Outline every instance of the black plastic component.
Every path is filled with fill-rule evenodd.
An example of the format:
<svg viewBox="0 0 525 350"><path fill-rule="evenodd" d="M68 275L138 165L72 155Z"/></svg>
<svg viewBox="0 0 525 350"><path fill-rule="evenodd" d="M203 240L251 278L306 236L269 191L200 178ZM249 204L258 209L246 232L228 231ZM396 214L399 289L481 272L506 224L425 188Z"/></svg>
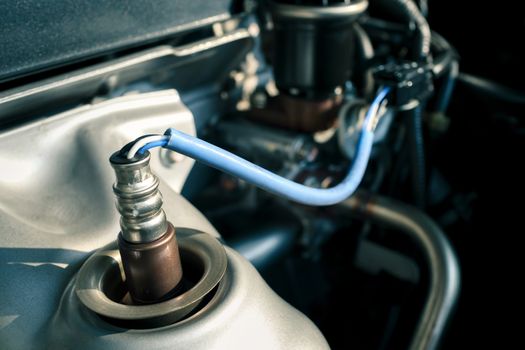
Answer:
<svg viewBox="0 0 525 350"><path fill-rule="evenodd" d="M110 158L110 162L114 164L118 164L120 165L125 164L129 164L141 161L142 160L148 156L149 152L150 151L147 151L141 154L137 152L133 158L129 159L127 158L127 154L130 148L134 145L137 140L135 140L127 144L120 150L112 154Z"/></svg>
<svg viewBox="0 0 525 350"><path fill-rule="evenodd" d="M144 44L230 16L231 0L194 0L190 1L176 0L159 0L151 1L129 0L124 2L111 0L92 0L88 1L58 0L49 1L37 0L20 0L16 1L0 1L0 82L33 72L77 61L118 50Z"/></svg>
<svg viewBox="0 0 525 350"><path fill-rule="evenodd" d="M374 71L374 75L377 84L392 87L389 97L389 104L396 106L402 106L407 104L413 100L421 101L427 99L433 91L432 74L430 69L427 65L423 65L415 62L408 62L404 63L391 63L377 67Z"/></svg>
<svg viewBox="0 0 525 350"><path fill-rule="evenodd" d="M353 24L358 15L367 7L365 1L361 0L346 4L331 3L327 6L316 6L315 1L297 2L272 2L270 6L274 25L274 56L273 61L276 84L281 92L289 95L314 99L324 99L334 95L337 88L342 86L350 77L354 52L354 37ZM358 6L364 3L365 6Z"/></svg>

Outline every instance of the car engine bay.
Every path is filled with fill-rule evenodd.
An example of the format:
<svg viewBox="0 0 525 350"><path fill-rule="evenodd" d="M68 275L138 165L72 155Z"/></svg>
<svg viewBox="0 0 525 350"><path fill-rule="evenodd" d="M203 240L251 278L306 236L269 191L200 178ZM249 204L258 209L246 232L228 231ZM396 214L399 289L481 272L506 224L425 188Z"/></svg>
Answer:
<svg viewBox="0 0 525 350"><path fill-rule="evenodd" d="M497 348L515 347L511 337L497 335L495 322L512 330L505 312L516 307L521 294L514 285L520 264L520 205L514 205L510 196L521 198L525 173L518 165L525 142L523 124L525 97L521 84L525 79L519 42L525 30L525 18L518 5L507 0L499 6L458 5L451 1L379 0L277 0L116 2L97 0L87 3L28 1L0 4L0 164L0 349L429 349L489 346L489 338L498 337Z"/></svg>

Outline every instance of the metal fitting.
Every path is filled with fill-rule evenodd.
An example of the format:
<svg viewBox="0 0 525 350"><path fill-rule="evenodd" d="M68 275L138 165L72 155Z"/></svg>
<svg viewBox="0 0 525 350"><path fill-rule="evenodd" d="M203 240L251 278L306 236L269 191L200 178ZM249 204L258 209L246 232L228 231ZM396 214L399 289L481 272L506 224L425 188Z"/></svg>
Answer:
<svg viewBox="0 0 525 350"><path fill-rule="evenodd" d="M174 227L168 222L162 207L162 196L158 189L159 180L151 171L149 164L150 158L150 152L127 159L126 152L118 151L111 156L110 162L116 173L116 183L112 186L117 198L117 208L121 215L120 225L121 229L118 240L118 245L126 278L126 282L131 297L135 303L142 304L157 303L174 297L178 290L178 286L182 279L183 275L176 235Z"/></svg>
<svg viewBox="0 0 525 350"><path fill-rule="evenodd" d="M157 240L149 243L136 244L127 242L121 234L118 239L118 245L122 261L129 293L135 303L142 304L157 303L174 297L180 290L178 287L183 277L178 245L175 235L175 230L171 224L169 224L167 233Z"/></svg>
<svg viewBox="0 0 525 350"><path fill-rule="evenodd" d="M110 162L115 171L117 180L113 187L113 191L117 197L117 208L121 215L120 225L123 238L130 243L145 243L154 241L158 239L168 231L168 225L166 216L162 208L162 195L158 190L159 180L151 171L149 164L150 160L150 153L148 152L142 155L138 155L129 161L120 151L113 154L110 159Z"/></svg>

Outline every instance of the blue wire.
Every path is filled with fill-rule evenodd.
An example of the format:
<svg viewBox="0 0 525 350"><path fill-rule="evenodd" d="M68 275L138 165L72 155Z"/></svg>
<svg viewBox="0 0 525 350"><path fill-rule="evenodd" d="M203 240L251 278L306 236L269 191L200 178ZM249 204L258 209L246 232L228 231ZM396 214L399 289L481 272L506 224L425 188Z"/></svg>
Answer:
<svg viewBox="0 0 525 350"><path fill-rule="evenodd" d="M388 94L390 88L383 88L378 93L367 112L356 148L356 155L346 177L339 184L334 187L326 189L311 188L294 182L277 175L263 168L218 147L199 139L181 132L175 129L168 129L166 135L171 136L164 146L165 141L156 141L141 147L141 152L153 147L162 146L195 159L205 164L242 179L263 189L274 194L299 203L315 206L324 206L336 204L350 197L355 191L363 179L370 156L373 143L373 132L369 130L370 124L375 116L373 112L378 110L379 106Z"/></svg>
<svg viewBox="0 0 525 350"><path fill-rule="evenodd" d="M242 179L274 194L299 203L315 206L323 206L335 204L348 198L356 189L364 176L373 142L373 133L365 130L358 141L356 156L347 176L342 182L333 188L325 189L310 188L279 176L267 170L249 162L233 154L206 142L180 132L174 129L169 129L167 133L171 137L166 147L195 159L205 164Z"/></svg>

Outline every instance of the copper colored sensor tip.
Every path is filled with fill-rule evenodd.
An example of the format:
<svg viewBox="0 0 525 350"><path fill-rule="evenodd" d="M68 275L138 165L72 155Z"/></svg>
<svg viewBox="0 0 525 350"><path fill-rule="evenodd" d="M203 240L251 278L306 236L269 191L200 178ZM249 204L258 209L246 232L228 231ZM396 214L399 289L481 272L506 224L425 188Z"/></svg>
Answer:
<svg viewBox="0 0 525 350"><path fill-rule="evenodd" d="M141 244L131 243L125 240L119 233L118 244L126 277L126 283L133 301L140 304L146 304L164 301L173 297L178 289L177 287L183 276L178 246L176 239L175 230L172 225L168 223L168 230L165 235L155 241Z"/></svg>

